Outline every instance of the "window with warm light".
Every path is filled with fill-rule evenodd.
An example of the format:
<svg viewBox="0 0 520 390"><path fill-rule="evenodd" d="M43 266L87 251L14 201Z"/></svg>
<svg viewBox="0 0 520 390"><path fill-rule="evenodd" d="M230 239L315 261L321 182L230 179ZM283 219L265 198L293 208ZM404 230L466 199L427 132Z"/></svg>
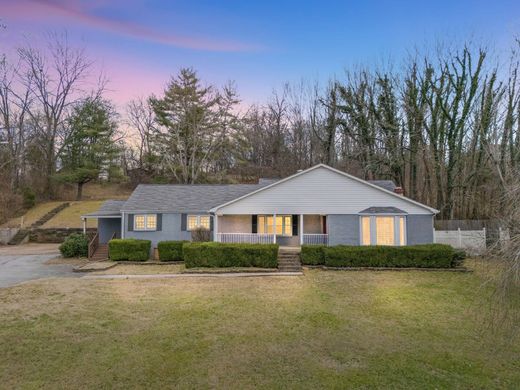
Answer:
<svg viewBox="0 0 520 390"><path fill-rule="evenodd" d="M395 246L402 246L406 245L406 219L404 216L386 215L374 215L370 216L361 216L360 220L361 228L361 245L372 245Z"/></svg>
<svg viewBox="0 0 520 390"><path fill-rule="evenodd" d="M200 228L202 228L210 230L210 216L208 215L188 215L187 218L187 229L188 231Z"/></svg>
<svg viewBox="0 0 520 390"><path fill-rule="evenodd" d="M277 223L273 224L274 220L273 216L259 215L257 221L257 230L259 234L273 234L274 231L276 231L276 235L287 236L292 236L292 216L288 215L282 216L276 216L276 222Z"/></svg>
<svg viewBox="0 0 520 390"><path fill-rule="evenodd" d="M370 224L370 217L363 217L361 218L362 226L362 245L371 245Z"/></svg>
<svg viewBox="0 0 520 390"><path fill-rule="evenodd" d="M155 231L157 228L157 215L155 214L140 214L134 216L134 230L137 231Z"/></svg>
<svg viewBox="0 0 520 390"><path fill-rule="evenodd" d="M394 217L376 217L376 245L387 245L391 246L395 244Z"/></svg>

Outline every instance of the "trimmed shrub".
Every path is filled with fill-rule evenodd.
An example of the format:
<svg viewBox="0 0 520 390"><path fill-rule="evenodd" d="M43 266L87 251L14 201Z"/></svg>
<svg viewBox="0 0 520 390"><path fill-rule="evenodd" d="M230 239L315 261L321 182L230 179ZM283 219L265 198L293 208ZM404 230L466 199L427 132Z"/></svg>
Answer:
<svg viewBox="0 0 520 390"><path fill-rule="evenodd" d="M302 264L307 265L325 265L325 255L324 251L325 245L303 245L301 248L301 252L300 256Z"/></svg>
<svg viewBox="0 0 520 390"><path fill-rule="evenodd" d="M209 242L202 243L185 243L183 246L183 252L186 268L201 267L249 267L276 268L278 264L277 258L278 256L278 245L274 244L240 244Z"/></svg>
<svg viewBox="0 0 520 390"><path fill-rule="evenodd" d="M109 241L109 256L111 260L116 261L122 260L135 261L144 261L148 260L150 256L151 242L150 240L128 239L113 239Z"/></svg>
<svg viewBox="0 0 520 390"><path fill-rule="evenodd" d="M422 245L395 247L389 246L345 246L341 245L323 248L326 266L337 267L409 267L432 268L447 268L455 266L454 255L454 251L452 247L448 245L438 244L426 244Z"/></svg>
<svg viewBox="0 0 520 390"><path fill-rule="evenodd" d="M183 248L182 250L183 244L188 241L162 241L158 243L159 261L183 261Z"/></svg>
<svg viewBox="0 0 520 390"><path fill-rule="evenodd" d="M467 255L465 251L461 249L455 249L454 251L453 262L453 266L458 266L462 265L463 261L467 258Z"/></svg>
<svg viewBox="0 0 520 390"><path fill-rule="evenodd" d="M88 257L88 248L89 242L87 236L79 233L75 233L68 236L65 240L59 247L59 249L63 257L67 258L74 257Z"/></svg>

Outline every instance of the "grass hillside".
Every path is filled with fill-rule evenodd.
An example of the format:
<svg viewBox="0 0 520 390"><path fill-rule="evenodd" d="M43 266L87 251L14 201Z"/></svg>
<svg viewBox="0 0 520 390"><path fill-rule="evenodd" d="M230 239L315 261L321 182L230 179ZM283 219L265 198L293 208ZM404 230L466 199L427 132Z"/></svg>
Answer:
<svg viewBox="0 0 520 390"><path fill-rule="evenodd" d="M27 211L23 216L23 227L27 228L50 211L63 203L68 202L71 204L42 226L42 228L77 228L82 227L81 215L93 212L99 209L100 205L107 199L127 199L130 195L132 191L125 187L118 184L94 183L90 183L84 186L83 201L73 201L75 194L75 187L71 186L65 186L60 193L62 200L39 203ZM21 227L22 217L11 218L11 219L0 226L1 228L14 227ZM97 227L97 221L92 219L87 222L87 227Z"/></svg>
<svg viewBox="0 0 520 390"><path fill-rule="evenodd" d="M79 228L83 226L81 216L82 215L93 212L98 210L104 200L96 200L94 201L84 201L70 202L70 206L61 211L53 218L44 224L41 228ZM97 220L91 219L87 221L87 227L97 227Z"/></svg>
<svg viewBox="0 0 520 390"><path fill-rule="evenodd" d="M61 201L55 201L51 202L47 202L39 204L32 208L27 211L23 217L23 227L27 228L50 211L65 202ZM9 227L20 227L22 221L22 217L17 217L11 219L2 225L0 225L4 228Z"/></svg>

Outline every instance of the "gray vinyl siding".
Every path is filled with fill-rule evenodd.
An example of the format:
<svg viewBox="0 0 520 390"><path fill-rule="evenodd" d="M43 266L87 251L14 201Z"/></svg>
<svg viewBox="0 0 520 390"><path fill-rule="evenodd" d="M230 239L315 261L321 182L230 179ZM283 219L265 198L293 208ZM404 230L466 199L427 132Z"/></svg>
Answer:
<svg viewBox="0 0 520 390"><path fill-rule="evenodd" d="M433 230L433 216L429 215L407 215L407 245L412 245L434 243Z"/></svg>
<svg viewBox="0 0 520 390"><path fill-rule="evenodd" d="M128 231L128 214L125 213L124 217L125 217L124 225L125 229L124 236L126 238L131 238L151 240L152 242L152 248L157 247L158 242L170 240L191 240L191 232L181 230L181 214L162 214L162 231Z"/></svg>
<svg viewBox="0 0 520 390"><path fill-rule="evenodd" d="M121 237L121 218L98 218L98 226L99 241L102 245L106 243L111 239L113 234L116 233L116 239Z"/></svg>
<svg viewBox="0 0 520 390"><path fill-rule="evenodd" d="M319 167L305 173L243 198L228 205L218 209L219 214L285 214L289 215L296 214L356 214L369 207L396 207L410 214L417 214L432 215L432 211L409 201L405 198L346 176L325 167Z"/></svg>
<svg viewBox="0 0 520 390"><path fill-rule="evenodd" d="M359 215L341 215L333 214L327 216L327 229L329 240L329 245L360 245Z"/></svg>

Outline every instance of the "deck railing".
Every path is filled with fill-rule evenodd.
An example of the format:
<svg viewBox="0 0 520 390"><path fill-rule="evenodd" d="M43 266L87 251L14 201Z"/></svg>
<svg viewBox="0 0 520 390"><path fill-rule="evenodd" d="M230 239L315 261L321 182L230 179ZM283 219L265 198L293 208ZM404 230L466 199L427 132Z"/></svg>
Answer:
<svg viewBox="0 0 520 390"><path fill-rule="evenodd" d="M303 237L303 244L306 245L328 245L328 234L304 234Z"/></svg>
<svg viewBox="0 0 520 390"><path fill-rule="evenodd" d="M217 233L217 241L225 243L239 243L262 244L269 244L273 243L274 239L272 234L266 234L244 233Z"/></svg>
<svg viewBox="0 0 520 390"><path fill-rule="evenodd" d="M97 232L89 243L88 248L88 256L89 260L93 256L99 245L99 235Z"/></svg>

